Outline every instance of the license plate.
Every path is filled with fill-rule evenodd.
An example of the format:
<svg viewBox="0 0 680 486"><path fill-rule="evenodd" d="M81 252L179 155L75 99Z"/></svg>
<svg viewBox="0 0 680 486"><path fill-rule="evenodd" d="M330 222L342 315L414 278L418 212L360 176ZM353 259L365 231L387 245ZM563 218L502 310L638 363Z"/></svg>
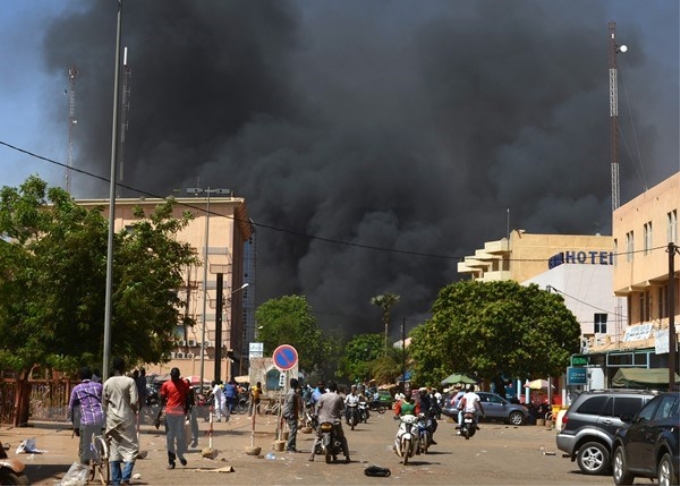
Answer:
<svg viewBox="0 0 680 486"><path fill-rule="evenodd" d="M464 420L466 424L467 423L472 423L473 421L474 420L468 418Z"/></svg>

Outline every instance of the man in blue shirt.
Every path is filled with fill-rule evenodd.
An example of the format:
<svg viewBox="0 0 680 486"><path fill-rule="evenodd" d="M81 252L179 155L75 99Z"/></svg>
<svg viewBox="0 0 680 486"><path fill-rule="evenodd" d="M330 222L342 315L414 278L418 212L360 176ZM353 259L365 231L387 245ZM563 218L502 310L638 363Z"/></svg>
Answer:
<svg viewBox="0 0 680 486"><path fill-rule="evenodd" d="M91 457L90 443L93 434L101 436L105 421L104 413L102 407L102 391L103 387L101 383L92 381L92 372L89 367L84 367L79 370L79 376L81 383L75 386L71 393L68 407L69 409L69 415L80 438L79 449L79 457L81 464L88 464Z"/></svg>

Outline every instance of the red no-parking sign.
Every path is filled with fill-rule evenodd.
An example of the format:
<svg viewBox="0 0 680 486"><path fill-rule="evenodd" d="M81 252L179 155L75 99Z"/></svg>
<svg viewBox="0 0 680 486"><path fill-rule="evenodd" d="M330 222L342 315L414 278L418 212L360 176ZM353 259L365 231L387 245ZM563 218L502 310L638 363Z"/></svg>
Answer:
<svg viewBox="0 0 680 486"><path fill-rule="evenodd" d="M298 354L296 350L293 346L287 344L283 344L276 348L273 354L273 360L274 364L278 369L282 371L286 371L291 369L296 366L298 359Z"/></svg>

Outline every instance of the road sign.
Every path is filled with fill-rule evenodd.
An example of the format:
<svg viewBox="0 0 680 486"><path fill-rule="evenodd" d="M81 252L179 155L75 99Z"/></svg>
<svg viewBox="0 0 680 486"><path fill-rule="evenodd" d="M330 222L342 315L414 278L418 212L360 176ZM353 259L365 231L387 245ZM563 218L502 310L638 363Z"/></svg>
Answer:
<svg viewBox="0 0 680 486"><path fill-rule="evenodd" d="M290 370L296 366L298 361L298 354L295 348L290 345L285 344L277 347L273 354L273 360L274 364L279 370L284 371Z"/></svg>
<svg viewBox="0 0 680 486"><path fill-rule="evenodd" d="M578 367L567 367L567 385L587 385L587 376L588 368Z"/></svg>

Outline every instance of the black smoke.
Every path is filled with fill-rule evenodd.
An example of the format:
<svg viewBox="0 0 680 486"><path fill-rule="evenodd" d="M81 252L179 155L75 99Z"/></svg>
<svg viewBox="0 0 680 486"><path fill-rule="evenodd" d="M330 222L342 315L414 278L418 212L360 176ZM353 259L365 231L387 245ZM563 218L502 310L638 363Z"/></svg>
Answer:
<svg viewBox="0 0 680 486"><path fill-rule="evenodd" d="M159 195L171 194L173 189L196 186L228 187L247 200L250 216L258 224L258 301L298 292L308 296L324 328L348 332L381 332L380 311L368 303L372 295L395 292L403 299L393 310L395 324L406 318L409 329L429 310L439 288L458 279L456 257L470 255L485 242L506 236L510 208L510 226L531 232L611 234L611 223L607 23L609 19L597 2L493 1L232 1L129 0L123 3L123 40L132 72L129 122L125 150L125 184ZM107 177L110 158L116 1L85 2L81 9L53 22L45 39L46 68L60 77L74 61L79 67L77 166ZM671 174L678 159L677 148L656 147L656 127L645 123L635 129L640 149L652 167L652 185ZM641 67L656 73L657 65L644 51L645 38L635 25L619 25L619 36L635 46L626 61L631 74ZM622 202L643 190L638 173L622 159ZM107 186L79 177L75 195L107 197ZM663 87L677 107L678 72ZM395 253L329 242L325 238L363 246L401 250ZM633 118L645 110L644 106L632 106ZM63 107L54 105L55 115L63 118ZM646 89L642 81L628 90ZM293 233L320 236L313 240Z"/></svg>

